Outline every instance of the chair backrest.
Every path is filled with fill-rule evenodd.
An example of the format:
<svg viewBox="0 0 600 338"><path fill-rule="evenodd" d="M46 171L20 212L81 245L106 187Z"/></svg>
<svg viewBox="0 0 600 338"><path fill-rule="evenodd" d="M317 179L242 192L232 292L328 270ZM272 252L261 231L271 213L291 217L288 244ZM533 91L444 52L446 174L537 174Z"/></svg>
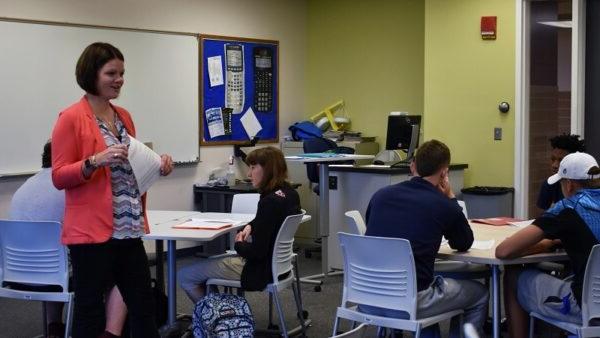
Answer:
<svg viewBox="0 0 600 338"><path fill-rule="evenodd" d="M468 220L468 214L466 205L465 201L461 200L457 200L457 202L462 209L463 213Z"/></svg>
<svg viewBox="0 0 600 338"><path fill-rule="evenodd" d="M293 264L292 260L293 254L293 250L294 236L301 221L305 213L303 209L300 214L287 216L280 228L276 238L273 251L272 264L273 281L277 281L280 275L293 271Z"/></svg>
<svg viewBox="0 0 600 338"><path fill-rule="evenodd" d="M351 231L351 233L360 235L364 235L366 232L366 225L364 220L362 216L359 211L355 210L352 210L345 213L348 226Z"/></svg>
<svg viewBox="0 0 600 338"><path fill-rule="evenodd" d="M362 338L367 337L367 330L369 326L368 325L364 323L349 331L330 337L331 338Z"/></svg>
<svg viewBox="0 0 600 338"><path fill-rule="evenodd" d="M304 153L318 153L325 152L329 150L333 150L337 148L337 146L335 142L325 138L314 138L303 141L303 149ZM319 177L318 168L316 163L306 163L307 173L308 178L310 182L315 183L319 183Z"/></svg>
<svg viewBox="0 0 600 338"><path fill-rule="evenodd" d="M9 282L38 285L57 285L62 287L64 292L68 291L68 265L66 247L62 245L60 240L61 224L57 222L41 221L0 220L0 238L3 270L2 283Z"/></svg>
<svg viewBox="0 0 600 338"><path fill-rule="evenodd" d="M417 296L417 290L415 266L413 254L409 241L405 239L367 236L339 232L338 235L344 259L344 280L342 302L343 307L348 302L407 312L411 320L416 320Z"/></svg>
<svg viewBox="0 0 600 338"><path fill-rule="evenodd" d="M600 318L600 244L593 246L587 262L583 285L582 296L582 322L584 326L588 326L591 319Z"/></svg>
<svg viewBox="0 0 600 338"><path fill-rule="evenodd" d="M249 194L237 194L233 195L232 205L231 210L232 213L256 214L259 200L261 195L257 193L251 193Z"/></svg>

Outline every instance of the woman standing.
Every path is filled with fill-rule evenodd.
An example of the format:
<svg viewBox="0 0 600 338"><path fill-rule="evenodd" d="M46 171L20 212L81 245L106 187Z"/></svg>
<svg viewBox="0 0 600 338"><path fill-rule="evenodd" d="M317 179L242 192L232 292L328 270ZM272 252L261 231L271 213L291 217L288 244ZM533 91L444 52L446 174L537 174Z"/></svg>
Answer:
<svg viewBox="0 0 600 338"><path fill-rule="evenodd" d="M235 237L235 249L238 255L216 258L207 258L181 269L178 274L180 285L194 303L200 300L205 294L205 282L211 278L219 278L233 280L241 280L241 284L244 289L250 291L263 290L268 283L272 282L272 254L277 234L283 222L287 216L301 213L298 193L287 182L287 167L282 152L272 146L255 150L248 154L246 161L249 166L248 176L251 180L253 185L261 194L255 218Z"/></svg>
<svg viewBox="0 0 600 338"><path fill-rule="evenodd" d="M52 141L52 178L55 186L66 191L65 213L62 236L63 243L69 246L73 270L75 299L73 338L110 337L104 330L105 312L103 294L112 283L118 286L129 311L130 325L133 337L158 337L155 318L148 262L141 238L148 230L145 208L146 196L140 194L131 166L127 160L130 137L135 137L135 128L130 115L125 109L111 104L111 100L117 98L124 83L124 58L121 52L110 44L97 42L90 45L83 51L77 63L76 74L77 83L86 92L80 101L61 112L53 130ZM168 175L172 170L172 158L167 155L161 155L161 175Z"/></svg>

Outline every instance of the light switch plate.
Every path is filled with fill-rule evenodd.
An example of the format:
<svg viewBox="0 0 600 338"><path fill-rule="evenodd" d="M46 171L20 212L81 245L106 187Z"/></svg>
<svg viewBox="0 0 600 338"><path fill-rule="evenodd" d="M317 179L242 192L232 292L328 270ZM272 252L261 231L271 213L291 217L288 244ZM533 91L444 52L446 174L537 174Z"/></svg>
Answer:
<svg viewBox="0 0 600 338"><path fill-rule="evenodd" d="M495 127L494 130L494 140L502 140L502 128L499 127Z"/></svg>

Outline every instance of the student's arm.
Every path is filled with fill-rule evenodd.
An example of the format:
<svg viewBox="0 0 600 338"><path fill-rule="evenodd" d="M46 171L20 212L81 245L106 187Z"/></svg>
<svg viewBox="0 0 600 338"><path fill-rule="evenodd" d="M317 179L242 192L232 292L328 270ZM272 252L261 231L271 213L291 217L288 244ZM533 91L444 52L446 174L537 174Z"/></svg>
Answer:
<svg viewBox="0 0 600 338"><path fill-rule="evenodd" d="M252 231L252 242L241 240L235 241L235 249L238 254L244 258L249 259L262 259L267 257L272 250L270 246L270 241L281 224L277 224L277 218L278 208L275 207L273 203L269 203L271 198L267 198L259 200L256 217L250 223Z"/></svg>
<svg viewBox="0 0 600 338"><path fill-rule="evenodd" d="M453 199L457 206L458 207L455 216L455 220L452 224L443 235L448 239L448 243L451 248L460 252L467 251L471 247L474 240L473 233L468 223L456 201L456 199Z"/></svg>
<svg viewBox="0 0 600 338"><path fill-rule="evenodd" d="M532 224L514 234L506 239L496 247L495 254L497 258L504 259L511 259L537 253L548 251L554 244L553 240L544 239L544 233L541 228L540 228L534 224Z"/></svg>

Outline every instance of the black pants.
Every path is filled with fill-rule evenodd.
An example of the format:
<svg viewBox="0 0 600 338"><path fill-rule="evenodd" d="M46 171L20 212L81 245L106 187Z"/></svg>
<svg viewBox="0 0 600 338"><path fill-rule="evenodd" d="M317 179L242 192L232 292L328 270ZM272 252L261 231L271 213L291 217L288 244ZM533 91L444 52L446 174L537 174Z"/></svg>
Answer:
<svg viewBox="0 0 600 338"><path fill-rule="evenodd" d="M94 338L104 331L105 319L104 294L113 283L117 285L127 306L131 332L133 338L153 338L158 337L155 318L155 308L148 261L141 239L112 239L107 242L98 244L91 244L69 245L72 266L75 297L72 338Z"/></svg>

